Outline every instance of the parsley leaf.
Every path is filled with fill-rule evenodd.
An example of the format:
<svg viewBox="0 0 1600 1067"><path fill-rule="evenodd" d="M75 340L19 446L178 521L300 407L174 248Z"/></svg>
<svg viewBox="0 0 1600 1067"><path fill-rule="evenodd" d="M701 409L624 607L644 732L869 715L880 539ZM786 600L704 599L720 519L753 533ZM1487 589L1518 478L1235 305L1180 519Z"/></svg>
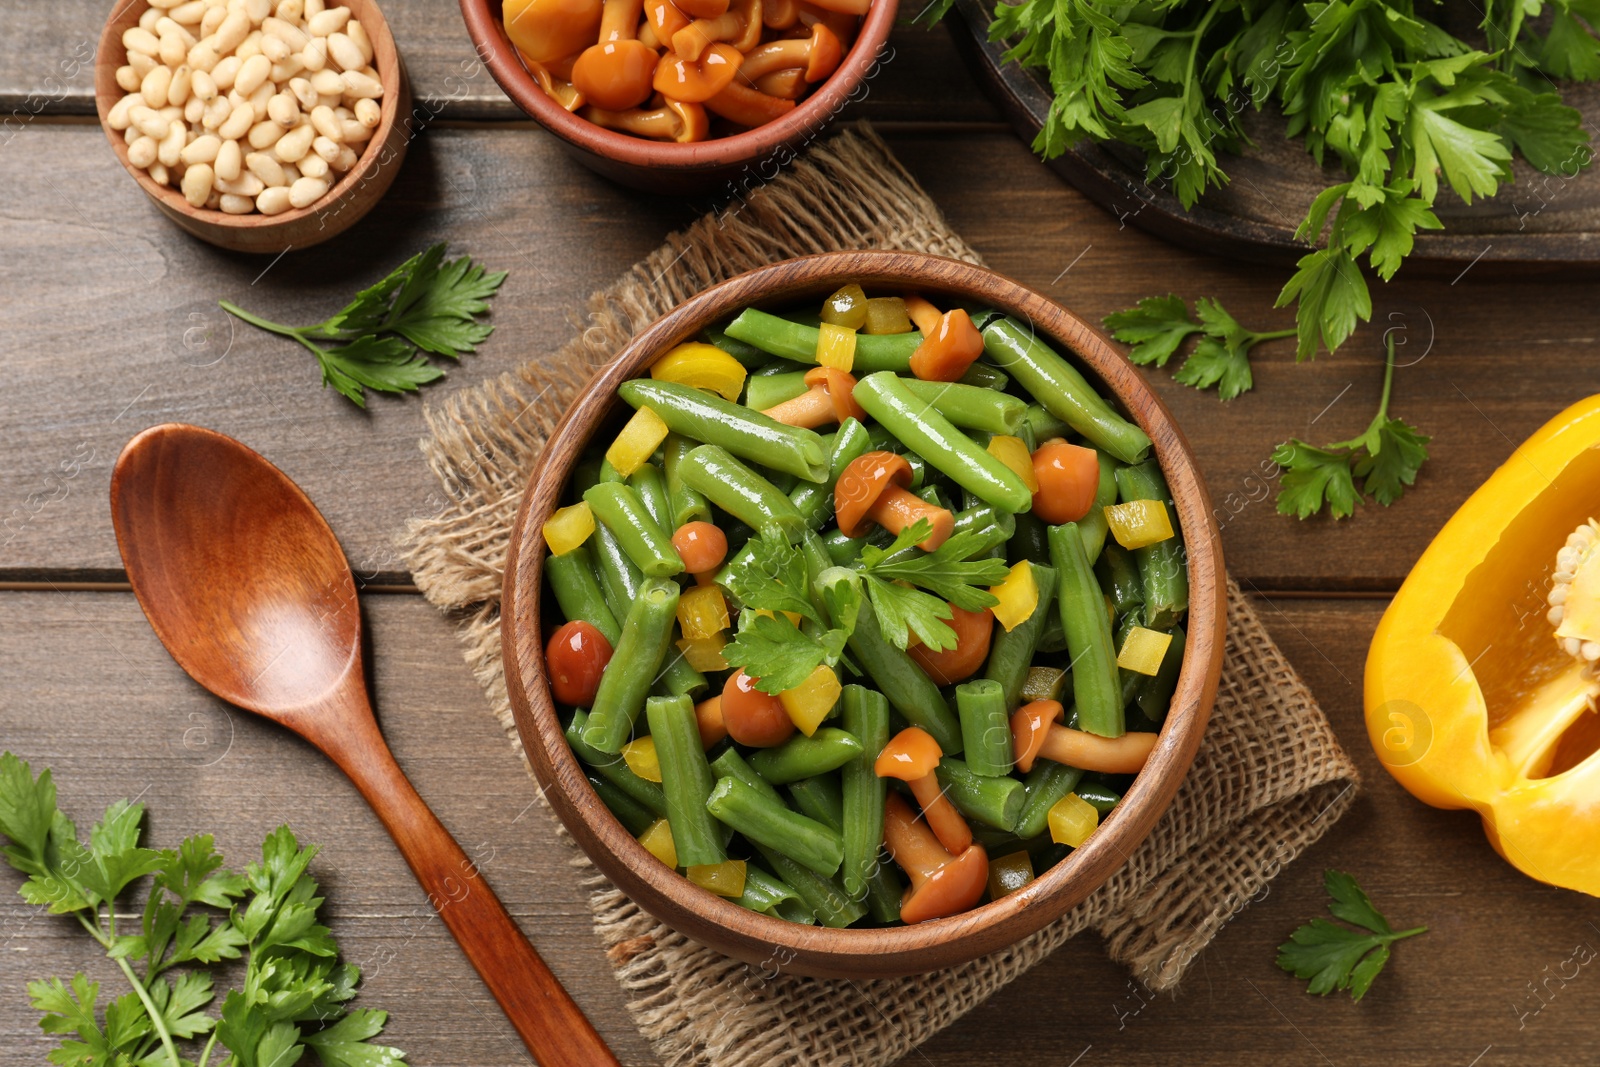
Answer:
<svg viewBox="0 0 1600 1067"><path fill-rule="evenodd" d="M803 631L784 615L767 615L747 610L742 612L738 634L721 651L726 662L741 669L754 680L758 689L775 694L799 685L820 664L837 665L848 634L842 629L823 629L814 634Z"/></svg>
<svg viewBox="0 0 1600 1067"><path fill-rule="evenodd" d="M1348 452L1316 448L1296 438L1277 446L1272 455L1273 461L1284 468L1276 508L1282 514L1292 514L1303 520L1319 512L1326 506L1334 519L1352 516L1359 497L1354 484Z"/></svg>
<svg viewBox="0 0 1600 1067"><path fill-rule="evenodd" d="M1276 965L1297 977L1309 980L1308 992L1321 995L1337 990L1348 990L1354 1002L1363 998L1388 960L1392 943L1428 931L1425 926L1395 932L1350 874L1330 869L1325 872L1324 885L1331 899L1329 913L1352 926L1344 926L1318 917L1292 932L1290 940L1279 947Z"/></svg>
<svg viewBox="0 0 1600 1067"><path fill-rule="evenodd" d="M1116 339L1132 346L1128 359L1137 364L1164 367L1189 335L1203 331L1203 327L1190 318L1184 301L1174 293L1164 297L1156 296L1144 298L1134 307L1107 315L1102 321Z"/></svg>
<svg viewBox="0 0 1600 1067"><path fill-rule="evenodd" d="M1164 366L1190 333L1204 335L1173 377L1177 382L1200 389L1217 387L1220 399L1230 400L1254 387L1249 354L1258 343L1294 335L1295 329L1259 332L1246 329L1213 298L1199 298L1194 306L1201 322L1192 321L1181 298L1173 295L1143 299L1136 307L1107 316L1103 321L1116 339L1134 345L1129 357L1134 363Z"/></svg>
<svg viewBox="0 0 1600 1067"><path fill-rule="evenodd" d="M987 587L1003 581L1008 571L1003 559L969 559L982 545L983 535L976 530L953 534L933 552L924 552L912 547L929 536L932 524L921 518L904 529L888 547L866 546L858 559L865 591L885 637L899 648L907 648L913 635L934 652L955 647L956 635L946 621L952 617L951 604L968 611L978 611L998 603Z"/></svg>
<svg viewBox="0 0 1600 1067"><path fill-rule="evenodd" d="M721 583L730 594L746 607L778 613L794 612L819 624L823 622L808 594L809 577L804 554L775 529L769 529L748 542L749 554L739 553L729 565Z"/></svg>
<svg viewBox="0 0 1600 1067"><path fill-rule="evenodd" d="M506 272L489 272L466 256L447 261L442 241L409 259L383 280L357 294L349 304L322 323L297 328L260 318L225 300L219 303L225 311L257 327L293 339L317 356L324 382L359 406L365 408L365 389L394 393L415 392L423 385L443 377L446 372L429 362L423 352L454 359L471 352L492 333L493 327L478 318L489 310L488 302L506 278Z"/></svg>

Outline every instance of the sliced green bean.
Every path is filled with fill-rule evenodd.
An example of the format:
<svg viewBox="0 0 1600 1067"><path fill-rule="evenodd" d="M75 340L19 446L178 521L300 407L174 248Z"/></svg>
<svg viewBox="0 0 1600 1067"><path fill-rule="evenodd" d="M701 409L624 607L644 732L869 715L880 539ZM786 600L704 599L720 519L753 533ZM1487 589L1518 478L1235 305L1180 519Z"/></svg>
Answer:
<svg viewBox="0 0 1600 1067"><path fill-rule="evenodd" d="M844 823L843 793L839 775L830 772L795 781L789 784L789 792L795 807L803 814L842 834Z"/></svg>
<svg viewBox="0 0 1600 1067"><path fill-rule="evenodd" d="M601 632L614 648L620 636L621 627L607 605L597 578L593 560L585 543L566 553L548 557L544 564L545 577L565 618L588 622Z"/></svg>
<svg viewBox="0 0 1600 1067"><path fill-rule="evenodd" d="M1111 597L1116 613L1120 616L1128 615L1143 606L1143 589L1138 566L1133 556L1119 545L1113 542L1104 545L1101 557L1095 565L1095 574L1102 587Z"/></svg>
<svg viewBox="0 0 1600 1067"><path fill-rule="evenodd" d="M753 864L747 864L744 892L734 902L750 910L783 918L789 917L778 909L786 902L804 905L798 894L784 882ZM805 908L805 917L802 921L808 924L815 921L809 908Z"/></svg>
<svg viewBox="0 0 1600 1067"><path fill-rule="evenodd" d="M1083 775L1082 770L1047 760L1039 760L1024 780L1025 798L1014 829L1015 835L1025 840L1037 837L1047 829L1049 809L1077 787Z"/></svg>
<svg viewBox="0 0 1600 1067"><path fill-rule="evenodd" d="M602 524L598 524L588 543L593 544L595 569L607 606L617 621L625 619L632 604L636 601L644 579L639 569L628 556L613 533Z"/></svg>
<svg viewBox="0 0 1600 1067"><path fill-rule="evenodd" d="M606 806L631 834L636 837L645 832L658 818L656 814L629 796L623 789L602 777L597 772L588 776L589 783Z"/></svg>
<svg viewBox="0 0 1600 1067"><path fill-rule="evenodd" d="M1105 597L1089 565L1076 524L1068 523L1051 527L1049 536L1054 564L1057 571L1060 615L1072 664L1075 703L1081 730L1107 737L1119 737L1124 732L1122 699L1111 628Z"/></svg>
<svg viewBox="0 0 1600 1067"><path fill-rule="evenodd" d="M889 703L881 693L858 685L845 685L841 697L841 716L844 727L860 740L862 748L861 754L841 768L843 811L842 837L844 852L842 879L847 893L854 899L862 895L874 869L882 866L879 856L883 840L884 808L888 782L876 774L873 762L889 741Z"/></svg>
<svg viewBox="0 0 1600 1067"><path fill-rule="evenodd" d="M975 679L955 686L955 700L962 731L966 767L975 775L994 777L1009 776L1013 762L1008 708L1005 690L1000 682L987 679ZM1001 629L995 634L995 641L1005 632ZM994 656L991 652L990 669L994 668Z"/></svg>
<svg viewBox="0 0 1600 1067"><path fill-rule="evenodd" d="M826 826L777 802L761 791L734 777L719 779L704 805L711 814L755 844L782 854L825 878L831 878L842 862L842 843L840 835Z"/></svg>
<svg viewBox="0 0 1600 1067"><path fill-rule="evenodd" d="M1027 404L1020 398L978 386L904 378L901 383L919 401L930 406L957 427L997 434L1016 435L1026 414Z"/></svg>
<svg viewBox="0 0 1600 1067"><path fill-rule="evenodd" d="M1148 452L1152 442L1142 429L1119 414L1089 383L1081 373L1035 335L1033 331L1009 318L1000 318L982 330L987 355L992 362L1015 378L1035 399L1095 445L1127 463L1138 463Z"/></svg>
<svg viewBox="0 0 1600 1067"><path fill-rule="evenodd" d="M638 496L646 511L669 537L676 525L673 520L665 484L661 469L650 463L644 463L627 478L627 484Z"/></svg>
<svg viewBox="0 0 1600 1067"><path fill-rule="evenodd" d="M618 483L626 481L625 477L612 465L608 459L602 459L599 470L598 483Z"/></svg>
<svg viewBox="0 0 1600 1067"><path fill-rule="evenodd" d="M620 755L604 753L594 748L584 740L583 735L589 720L588 712L578 709L564 732L566 739L577 757L593 771L658 818L667 817L667 807L664 792L659 784L640 777L633 772Z"/></svg>
<svg viewBox="0 0 1600 1067"><path fill-rule="evenodd" d="M617 754L626 742L669 646L679 595L679 587L669 579L652 578L646 580L626 616L620 637L609 665L603 673L583 735L585 741L601 753Z"/></svg>
<svg viewBox="0 0 1600 1067"><path fill-rule="evenodd" d="M851 538L835 527L822 537L823 544L835 566L847 566L858 561L862 551L868 542L863 538Z"/></svg>
<svg viewBox="0 0 1600 1067"><path fill-rule="evenodd" d="M705 675L691 665L683 653L675 644L681 631L674 629L674 635L667 648L664 661L658 672L652 687L654 694L668 696L686 695L698 697L710 687Z"/></svg>
<svg viewBox="0 0 1600 1067"><path fill-rule="evenodd" d="M1134 550L1143 588L1147 624L1153 629L1165 629L1175 624L1188 607L1189 591L1182 540L1177 530L1177 517L1170 491L1156 461L1152 459L1137 466L1121 468L1115 474L1119 495L1124 502L1138 500L1155 500L1164 503L1174 527L1174 537Z"/></svg>
<svg viewBox="0 0 1600 1067"><path fill-rule="evenodd" d="M786 802L776 788L753 769L736 748L731 745L709 764L714 775L718 780L731 777L741 781L767 796L772 802L781 805Z"/></svg>
<svg viewBox="0 0 1600 1067"><path fill-rule="evenodd" d="M846 467L857 458L872 449L870 435L861 422L849 417L833 436L829 462L829 476L823 484L804 482L797 486L790 499L810 530L819 530L834 512L834 485Z"/></svg>
<svg viewBox="0 0 1600 1067"><path fill-rule="evenodd" d="M584 495L597 520L607 528L627 555L646 577L669 577L682 572L683 564L671 542L670 535L650 514L637 492L624 483L601 483L589 489Z"/></svg>
<svg viewBox="0 0 1600 1067"><path fill-rule="evenodd" d="M979 775L964 761L951 757L943 757L936 770L937 778L944 794L964 816L1003 831L1013 830L1019 818L1025 801L1025 789L1022 781L1008 775L1000 777Z"/></svg>
<svg viewBox="0 0 1600 1067"><path fill-rule="evenodd" d="M746 407L763 412L807 392L809 387L804 381L805 371L754 376L747 379L745 401Z"/></svg>
<svg viewBox="0 0 1600 1067"><path fill-rule="evenodd" d="M819 436L813 431L780 423L761 413L682 384L634 378L619 385L618 394L633 407L649 406L673 432L677 432L702 442L720 446L750 462L786 472L808 481L822 482L827 474L827 455Z"/></svg>
<svg viewBox="0 0 1600 1067"><path fill-rule="evenodd" d="M714 778L706 759L699 735L693 704L688 696L650 697L646 704L646 715L660 765L663 791L668 805L668 818L679 864L684 867L720 863L727 858L721 842L720 830L707 811L707 801L713 790Z"/></svg>
<svg viewBox="0 0 1600 1067"><path fill-rule="evenodd" d="M1010 380L1007 375L989 364L978 361L970 365L959 381L963 384L992 390L1003 391L1008 387Z"/></svg>
<svg viewBox="0 0 1600 1067"><path fill-rule="evenodd" d="M701 331L703 340L730 355L749 371L756 372L773 361L771 355L751 345L730 337L720 328L713 326Z"/></svg>
<svg viewBox="0 0 1600 1067"><path fill-rule="evenodd" d="M749 468L720 446L701 444L680 461L679 472L686 485L703 494L715 505L757 531L770 526L776 528L791 541L797 541L809 526L789 498L769 481Z"/></svg>
<svg viewBox="0 0 1600 1067"><path fill-rule="evenodd" d="M1096 809L1102 819L1109 815L1122 798L1122 794L1099 783L1082 782L1072 791Z"/></svg>
<svg viewBox="0 0 1600 1067"><path fill-rule="evenodd" d="M669 434L663 445L663 469L669 504L669 525L672 530L692 521L711 521L712 515L709 503L703 494L684 485L680 476L679 466L682 460L698 443L680 434Z"/></svg>
<svg viewBox="0 0 1600 1067"><path fill-rule="evenodd" d="M1097 562L1109 531L1108 521L1104 513L1104 508L1116 502L1117 492L1115 473L1119 466L1113 458L1104 451L1096 451L1100 469L1100 478L1095 498L1089 512L1078 522L1087 558L1091 566Z"/></svg>
<svg viewBox="0 0 1600 1067"><path fill-rule="evenodd" d="M782 880L797 892L801 899L823 925L832 928L848 927L862 918L867 912L862 904L850 898L833 878L821 876L777 850L757 843L758 850L766 862Z"/></svg>
<svg viewBox="0 0 1600 1067"><path fill-rule="evenodd" d="M1020 706L1022 693L1042 634L1050 617L1057 612L1055 597L1058 578L1055 568L1029 562L1038 595L1038 601L1032 614L1009 631L998 626L993 633L985 677L1000 687L1003 696L1002 707L1007 716ZM980 762L973 758L973 750L969 741L966 754L968 761L979 773L983 773ZM1007 739L1007 772L1010 766L1009 733Z"/></svg>
<svg viewBox="0 0 1600 1067"><path fill-rule="evenodd" d="M1186 636L1183 626L1174 626L1171 630L1172 638L1156 674L1143 680L1136 697L1136 703L1140 711L1154 724L1159 725L1164 722L1168 713L1181 669L1185 650Z"/></svg>
<svg viewBox="0 0 1600 1067"><path fill-rule="evenodd" d="M1012 513L1029 510L1033 497L1018 474L980 447L942 415L912 395L900 377L882 371L860 379L853 395L862 408L942 474L996 508Z"/></svg>
<svg viewBox="0 0 1600 1067"><path fill-rule="evenodd" d="M1066 437L1073 430L1068 424L1051 413L1042 405L1036 402L1028 405L1024 419L1024 425L1035 437L1035 447L1049 439Z"/></svg>
<svg viewBox="0 0 1600 1067"><path fill-rule="evenodd" d="M810 737L798 732L779 745L754 752L749 758L750 766L767 781L775 785L781 785L835 770L862 752L861 742L845 730L832 727L821 727Z"/></svg>
<svg viewBox="0 0 1600 1067"><path fill-rule="evenodd" d="M805 364L815 365L819 331L817 327L772 315L750 307L739 314L726 328L726 333L773 355ZM911 356L922 341L921 333L914 331L904 334L857 334L852 372L859 374L880 371L909 372Z"/></svg>

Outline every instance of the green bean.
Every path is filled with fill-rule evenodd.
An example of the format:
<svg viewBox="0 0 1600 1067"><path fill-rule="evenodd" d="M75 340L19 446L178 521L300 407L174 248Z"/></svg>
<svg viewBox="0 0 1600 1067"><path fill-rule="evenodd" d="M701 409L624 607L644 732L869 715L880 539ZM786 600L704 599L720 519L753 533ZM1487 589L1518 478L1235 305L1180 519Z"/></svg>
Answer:
<svg viewBox="0 0 1600 1067"><path fill-rule="evenodd" d="M842 862L842 842L839 834L826 826L773 800L763 792L736 778L728 777L719 780L704 805L711 814L755 844L782 854L826 878L831 878Z"/></svg>
<svg viewBox="0 0 1600 1067"><path fill-rule="evenodd" d="M805 371L788 373L754 376L747 379L745 405L752 409L763 412L788 400L806 393L810 387L804 382Z"/></svg>
<svg viewBox="0 0 1600 1067"><path fill-rule="evenodd" d="M1009 318L998 319L982 331L988 358L1011 375L1046 408L1095 445L1127 463L1136 463L1146 456L1152 443L1142 429L1122 417L1088 382L1082 374L1024 326Z"/></svg>
<svg viewBox="0 0 1600 1067"><path fill-rule="evenodd" d="M568 489L573 502L580 500L583 492L593 485L598 483L603 458L596 453L585 453L574 469Z"/></svg>
<svg viewBox="0 0 1600 1067"><path fill-rule="evenodd" d="M976 774L966 762L952 757L943 757L935 771L943 793L963 816L1001 830L1012 830L1020 817L1026 794L1022 781L1008 775L999 777Z"/></svg>
<svg viewBox="0 0 1600 1067"><path fill-rule="evenodd" d="M710 766L716 779L735 778L767 796L774 803L783 804L784 800L776 788L753 769L736 748L730 745L716 759L711 761Z"/></svg>
<svg viewBox="0 0 1600 1067"><path fill-rule="evenodd" d="M762 845L758 842L756 847L766 862L783 881L795 890L805 904L823 925L832 928L842 928L850 926L866 914L866 908L848 896L832 878L823 877L776 849Z"/></svg>
<svg viewBox="0 0 1600 1067"><path fill-rule="evenodd" d="M684 695L695 696L704 692L710 686L705 676L690 664L682 651L676 647L676 638L673 638L666 649L664 661L653 683L653 691L656 695L673 696ZM681 634L680 630L673 630L674 634Z"/></svg>
<svg viewBox="0 0 1600 1067"><path fill-rule="evenodd" d="M637 802L622 789L597 774L588 775L588 781L607 808L635 838L646 831L658 818L656 814Z"/></svg>
<svg viewBox="0 0 1600 1067"><path fill-rule="evenodd" d="M713 326L702 331L703 340L730 355L748 370L754 373L773 361L770 355L754 346L730 337L720 328Z"/></svg>
<svg viewBox="0 0 1600 1067"><path fill-rule="evenodd" d="M1035 437L1035 446L1053 438L1063 438L1071 431L1071 427L1064 421L1052 414L1042 405L1037 402L1027 405L1023 424Z"/></svg>
<svg viewBox="0 0 1600 1067"><path fill-rule="evenodd" d="M618 394L633 407L649 406L670 429L708 444L719 445L746 460L814 482L823 481L827 473L827 456L819 436L813 431L780 423L761 413L682 384L634 378L619 385Z"/></svg>
<svg viewBox="0 0 1600 1067"><path fill-rule="evenodd" d="M670 534L675 528L671 515L664 481L661 470L652 463L644 463L627 478L627 484L635 493L649 515L670 539Z"/></svg>
<svg viewBox="0 0 1600 1067"><path fill-rule="evenodd" d="M864 538L851 538L835 527L822 537L823 543L834 565L845 566L856 562L867 543Z"/></svg>
<svg viewBox="0 0 1600 1067"><path fill-rule="evenodd" d="M872 443L872 449L877 450L894 452L900 454L905 452L905 446L885 427L878 423L870 423L867 427Z"/></svg>
<svg viewBox="0 0 1600 1067"><path fill-rule="evenodd" d="M955 700L961 725L966 764L973 774L992 777L1009 775L1013 761L1006 695L1001 683L987 679L974 679L955 686ZM1003 629L996 634L995 641L1004 633ZM991 654L990 669L995 665Z"/></svg>
<svg viewBox="0 0 1600 1067"><path fill-rule="evenodd" d="M1062 626L1059 610L1051 612L1039 637L1036 651L1040 653L1055 653L1064 652L1067 647L1065 631Z"/></svg>
<svg viewBox="0 0 1600 1067"><path fill-rule="evenodd" d="M1068 673L1058 668L1033 666L1028 668L1019 699L1019 704L1043 700L1054 700L1059 701L1068 677ZM1056 615L1052 604L1052 616Z"/></svg>
<svg viewBox="0 0 1600 1067"><path fill-rule="evenodd" d="M1138 709L1154 724L1159 725L1165 721L1181 670L1187 637L1182 626L1174 626L1171 630L1172 638L1156 674L1143 680L1135 699Z"/></svg>
<svg viewBox="0 0 1600 1067"><path fill-rule="evenodd" d="M1008 387L1010 380L1008 376L996 368L980 361L970 365L959 381L963 384L1002 392Z"/></svg>
<svg viewBox="0 0 1600 1067"><path fill-rule="evenodd" d="M808 365L790 360L773 357L764 353L762 357L768 361L750 374L754 377L794 373L804 374L812 368Z"/></svg>
<svg viewBox="0 0 1600 1067"><path fill-rule="evenodd" d="M582 736L589 722L588 712L578 709L564 732L567 741L580 761L657 818L667 817L667 807L664 792L659 784L640 777L633 772L620 755L600 752L585 741Z"/></svg>
<svg viewBox="0 0 1600 1067"><path fill-rule="evenodd" d="M638 493L624 483L602 483L588 489L584 496L595 516L614 536L623 550L646 577L668 577L682 572L683 564L671 542L670 535L648 512Z"/></svg>
<svg viewBox="0 0 1600 1067"><path fill-rule="evenodd" d="M844 820L843 795L839 774L824 773L790 783L789 792L794 804L801 812L842 835Z"/></svg>
<svg viewBox="0 0 1600 1067"><path fill-rule="evenodd" d="M1051 527L1049 536L1054 564L1058 574L1058 596L1061 620L1073 666L1074 699L1082 730L1105 737L1119 737L1124 732L1120 682L1115 661L1112 633L1104 594L1090 569L1076 524L1070 523Z"/></svg>
<svg viewBox="0 0 1600 1067"><path fill-rule="evenodd" d="M1046 524L1034 514L1028 512L1015 516L1015 533L1008 543L1007 560L1013 564L1025 559L1037 564L1049 564L1049 551Z"/></svg>
<svg viewBox="0 0 1600 1067"><path fill-rule="evenodd" d="M617 620L624 620L632 604L636 601L643 582L643 575L624 551L614 534L602 524L598 524L590 540L594 547L595 568L607 606Z"/></svg>
<svg viewBox="0 0 1600 1067"><path fill-rule="evenodd" d="M581 544L569 552L546 558L544 565L545 576L565 619L586 621L601 632L614 648L620 636L620 626L607 605L597 579L593 561L586 544Z"/></svg>
<svg viewBox="0 0 1600 1067"><path fill-rule="evenodd" d="M653 578L646 580L627 614L611 662L603 673L583 735L585 741L600 752L614 754L620 751L645 703L645 698L668 648L679 597L679 587L669 579Z"/></svg>
<svg viewBox="0 0 1600 1067"><path fill-rule="evenodd" d="M996 628L991 640L991 648L984 677L998 685L1002 694L1002 715L1008 715L1020 706L1022 692L1043 632L1049 619L1057 611L1054 600L1057 584L1057 574L1054 568L1029 562L1039 599L1032 613L1008 632L1002 627ZM969 740L967 748L967 759L979 773L985 773L975 757ZM1010 755L1008 734L1007 769Z"/></svg>
<svg viewBox="0 0 1600 1067"><path fill-rule="evenodd" d="M791 501L809 529L819 530L834 511L834 485L846 467L857 458L871 450L870 435L864 426L854 418L847 418L833 437L829 461L829 475L824 483L801 483L791 495Z"/></svg>
<svg viewBox="0 0 1600 1067"><path fill-rule="evenodd" d="M862 408L885 426L932 467L998 509L1013 513L1029 510L1033 497L1018 474L980 447L937 412L915 398L896 375L880 372L860 379L853 395Z"/></svg>
<svg viewBox="0 0 1600 1067"><path fill-rule="evenodd" d="M685 867L724 862L727 857L721 842L719 829L707 810L707 801L713 790L714 780L700 740L693 704L688 696L650 697L646 703L646 714L661 770L663 791L667 801L669 822L679 865Z"/></svg>
<svg viewBox="0 0 1600 1067"><path fill-rule="evenodd" d="M683 484L679 469L682 459L696 446L696 442L680 434L670 433L663 444L664 459L663 464L665 481L669 504L669 522L662 525L670 525L672 530L692 521L711 521L712 515L709 503L704 495Z"/></svg>
<svg viewBox="0 0 1600 1067"><path fill-rule="evenodd" d="M626 481L625 477L618 472L608 459L603 459L600 465L598 483L618 483Z"/></svg>
<svg viewBox="0 0 1600 1067"><path fill-rule="evenodd" d="M859 740L844 730L831 727L821 727L810 738L799 732L779 745L754 752L749 758L750 766L765 779L775 785L782 785L837 769L860 753L863 749Z"/></svg>
<svg viewBox="0 0 1600 1067"><path fill-rule="evenodd" d="M1120 616L1128 615L1143 605L1143 592L1139 570L1133 556L1114 542L1105 544L1100 558L1093 569L1102 588L1111 596L1116 613Z"/></svg>
<svg viewBox="0 0 1600 1067"><path fill-rule="evenodd" d="M764 478L717 445L700 445L680 461L680 475L688 486L703 494L715 505L756 530L774 526L793 543L808 528L804 519L789 498Z"/></svg>
<svg viewBox="0 0 1600 1067"><path fill-rule="evenodd" d="M1077 787L1084 773L1080 769L1040 759L1024 779L1025 796L1023 805L1013 832L1024 840L1039 836L1047 830L1049 809Z"/></svg>
<svg viewBox="0 0 1600 1067"><path fill-rule="evenodd" d="M771 354L801 363L815 365L819 331L817 327L778 317L750 307L739 314L726 328L726 333ZM909 373L910 358L923 339L918 331L902 334L857 334L852 372L858 374L885 371Z"/></svg>
<svg viewBox="0 0 1600 1067"><path fill-rule="evenodd" d="M880 629L870 602L863 593L859 576L847 568L833 567L824 572L817 583L829 605L830 615L837 621L847 605L858 606L855 625L848 639L848 647L856 664L906 720L931 734L945 754L960 754L961 736L959 722L932 679L901 649L889 642Z"/></svg>
<svg viewBox="0 0 1600 1067"><path fill-rule="evenodd" d="M741 906L753 911L785 918L778 910L785 902L802 903L798 894L787 884L753 864L747 864L744 893L734 901ZM807 907L804 922L808 923L816 921Z"/></svg>
<svg viewBox="0 0 1600 1067"><path fill-rule="evenodd" d="M873 762L889 741L889 705L882 693L857 685L845 685L841 697L841 716L844 727L861 741L862 754L841 768L843 815L842 837L844 852L842 881L851 898L860 898L874 868L880 867L879 854L883 840L883 827L887 782L876 774Z"/></svg>
<svg viewBox="0 0 1600 1067"><path fill-rule="evenodd" d="M1103 785L1096 783L1082 782L1072 791L1096 809L1102 819L1110 813L1122 798L1121 794Z"/></svg>
<svg viewBox="0 0 1600 1067"><path fill-rule="evenodd" d="M997 434L1016 435L1026 412L1026 402L1014 396L978 386L905 378L900 381L911 395L942 415L957 427Z"/></svg>
<svg viewBox="0 0 1600 1067"><path fill-rule="evenodd" d="M1189 591L1182 541L1176 530L1177 517L1170 491L1155 459L1134 467L1121 468L1114 474L1122 501L1155 500L1163 503L1175 528L1174 537L1134 550L1144 592L1145 616L1153 629L1165 629L1175 624L1188 607Z"/></svg>
<svg viewBox="0 0 1600 1067"><path fill-rule="evenodd" d="M1095 498L1089 512L1078 522L1088 562L1091 566L1097 562L1110 529L1103 509L1117 501L1117 489L1115 475L1118 465L1113 458L1103 451L1096 451L1100 469L1100 478Z"/></svg>

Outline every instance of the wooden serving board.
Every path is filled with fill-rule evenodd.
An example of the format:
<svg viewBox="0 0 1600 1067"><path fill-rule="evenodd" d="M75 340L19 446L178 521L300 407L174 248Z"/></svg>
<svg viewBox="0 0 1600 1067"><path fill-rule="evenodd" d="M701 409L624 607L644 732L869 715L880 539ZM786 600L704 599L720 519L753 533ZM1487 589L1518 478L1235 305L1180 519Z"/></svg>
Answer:
<svg viewBox="0 0 1600 1067"><path fill-rule="evenodd" d="M1242 124L1252 144L1244 155L1224 159L1230 183L1207 194L1188 211L1169 190L1151 188L1144 180L1143 154L1123 146L1085 142L1047 164L1125 225L1138 227L1187 247L1256 262L1287 265L1303 255L1307 245L1294 239L1293 232L1319 190L1346 179L1337 167L1319 168L1300 142L1283 136L1283 120L1275 111L1245 111ZM1446 228L1419 235L1408 263L1448 272L1478 262L1480 270L1497 266L1600 267L1600 173L1592 166L1573 177L1540 174L1519 158L1515 164L1515 182L1498 196L1466 205L1445 189L1435 210ZM953 36L974 71L1017 132L1030 142L1041 128L1053 95L1042 72L1002 60L1005 44L988 40L994 0L955 0L962 19L952 21ZM1562 95L1589 118L1592 130L1600 116L1600 84L1565 86Z"/></svg>

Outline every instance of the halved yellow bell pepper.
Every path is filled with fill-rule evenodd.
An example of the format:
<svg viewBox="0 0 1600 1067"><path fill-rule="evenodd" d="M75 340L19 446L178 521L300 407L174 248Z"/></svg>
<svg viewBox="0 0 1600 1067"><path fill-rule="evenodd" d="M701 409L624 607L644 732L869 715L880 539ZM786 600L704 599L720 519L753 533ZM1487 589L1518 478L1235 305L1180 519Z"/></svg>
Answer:
<svg viewBox="0 0 1600 1067"><path fill-rule="evenodd" d="M1365 668L1365 709L1369 738L1389 774L1414 795L1435 807L1472 809L1481 816L1491 844L1514 866L1538 880L1600 896L1600 849L1590 830L1600 830L1600 718L1593 709L1600 682L1557 641L1546 601L1558 553L1572 532L1600 509L1600 395L1571 406L1532 436L1462 506L1423 554L1386 612L1375 634Z"/></svg>

